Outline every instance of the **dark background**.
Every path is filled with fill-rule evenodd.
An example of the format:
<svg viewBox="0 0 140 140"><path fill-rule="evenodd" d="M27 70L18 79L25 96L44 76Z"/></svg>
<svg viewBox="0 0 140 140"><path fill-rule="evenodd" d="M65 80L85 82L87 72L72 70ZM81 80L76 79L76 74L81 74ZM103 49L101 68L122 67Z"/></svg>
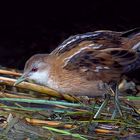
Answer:
<svg viewBox="0 0 140 140"><path fill-rule="evenodd" d="M62 1L49 1L46 3L34 3L36 2L28 3L18 3L8 2L1 6L0 11L0 65L6 67L19 69L23 69L25 61L34 54L39 53L49 53L55 48L64 40L71 35L81 33L92 31L105 29L110 30L123 31L137 27L140 27L140 6L138 2L133 0L131 1L98 0L94 1L94 0L90 1L86 0L77 2L71 1Z"/></svg>

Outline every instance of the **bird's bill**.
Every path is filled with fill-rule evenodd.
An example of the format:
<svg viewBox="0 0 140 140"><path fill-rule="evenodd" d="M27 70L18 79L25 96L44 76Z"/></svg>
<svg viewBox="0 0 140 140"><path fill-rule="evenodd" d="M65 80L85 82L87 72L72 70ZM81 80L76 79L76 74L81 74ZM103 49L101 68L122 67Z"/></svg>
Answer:
<svg viewBox="0 0 140 140"><path fill-rule="evenodd" d="M26 81L26 78L23 74L22 76L18 78L16 82L14 83L14 87L15 86L24 81L25 79Z"/></svg>

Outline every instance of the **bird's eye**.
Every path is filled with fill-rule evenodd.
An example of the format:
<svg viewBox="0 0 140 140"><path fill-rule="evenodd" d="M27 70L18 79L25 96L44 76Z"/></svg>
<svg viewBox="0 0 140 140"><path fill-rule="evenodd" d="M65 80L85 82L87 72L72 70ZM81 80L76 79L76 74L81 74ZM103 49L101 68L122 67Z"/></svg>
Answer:
<svg viewBox="0 0 140 140"><path fill-rule="evenodd" d="M35 68L31 68L33 69L30 71L35 72L39 69Z"/></svg>

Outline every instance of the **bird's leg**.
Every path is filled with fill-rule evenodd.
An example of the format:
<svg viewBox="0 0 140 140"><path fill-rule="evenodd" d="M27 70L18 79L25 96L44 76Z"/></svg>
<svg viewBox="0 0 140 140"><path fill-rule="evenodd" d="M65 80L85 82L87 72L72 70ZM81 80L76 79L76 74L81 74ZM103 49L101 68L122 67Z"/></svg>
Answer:
<svg viewBox="0 0 140 140"><path fill-rule="evenodd" d="M106 106L107 105L110 98L110 95L109 94L105 94L105 99L103 103L102 103L100 107L96 113L93 118L95 119L99 118L102 111Z"/></svg>
<svg viewBox="0 0 140 140"><path fill-rule="evenodd" d="M119 113L121 117L122 115L122 113L120 103L118 97L119 89L118 91L118 86L116 85L119 85L115 82L114 81L111 87L109 87L109 93L110 91L114 98L115 108L115 109L113 113L111 118L113 118L111 119L115 118L115 114L116 114L118 110Z"/></svg>
<svg viewBox="0 0 140 140"><path fill-rule="evenodd" d="M105 99L98 110L94 116L94 119L99 118L102 111L106 106L107 105L109 100L110 100L111 95L110 92L110 88L107 83L103 83L103 84L99 86L102 86L103 90L104 88L106 92L104 95Z"/></svg>
<svg viewBox="0 0 140 140"><path fill-rule="evenodd" d="M114 94L114 101L116 110L118 110L118 111L121 117L122 115L123 117L120 104L118 97L118 91L119 93L118 88L116 84L116 86L115 93L113 89L112 92L114 92L115 96ZM112 117L113 119L113 114ZM114 117L115 117L115 116L114 115Z"/></svg>
<svg viewBox="0 0 140 140"><path fill-rule="evenodd" d="M119 113L121 117L122 115L122 113L120 108L120 104L118 98L118 90L115 90L117 91L115 93L113 89L115 89L113 88L117 89L117 88L117 84L113 84L113 85L111 88L107 83L103 83L105 84L103 85L105 90L106 90L105 99L101 106L100 107L97 112L94 116L94 118L99 118L102 111L106 106L107 105L109 100L110 100L111 96L115 97L114 98L115 108L116 108L113 113L112 115L112 119L116 116L117 110Z"/></svg>
<svg viewBox="0 0 140 140"><path fill-rule="evenodd" d="M119 100L118 95L119 92L117 84L116 84L114 88L112 86L111 90L112 88L112 92L114 92L114 100L116 108L118 111L121 117L123 115L121 109L128 111L132 111L133 109L122 105ZM113 89L114 89L114 90L113 91Z"/></svg>
<svg viewBox="0 0 140 140"><path fill-rule="evenodd" d="M123 108L121 109L128 111L132 111L133 109L122 105L119 101L118 97L119 89L118 91L118 86L116 86L116 89L114 93L115 93L115 97L114 95L115 99L115 101L119 106L119 108Z"/></svg>

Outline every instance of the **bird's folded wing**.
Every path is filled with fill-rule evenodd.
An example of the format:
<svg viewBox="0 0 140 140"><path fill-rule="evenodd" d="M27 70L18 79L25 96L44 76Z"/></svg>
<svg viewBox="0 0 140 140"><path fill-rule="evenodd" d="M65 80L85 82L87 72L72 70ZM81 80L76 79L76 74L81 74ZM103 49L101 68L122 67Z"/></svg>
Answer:
<svg viewBox="0 0 140 140"><path fill-rule="evenodd" d="M114 75L117 73L123 73L126 68L126 67L130 66L137 61L138 57L137 53L135 51L121 48L110 48L100 47L100 49L99 49L95 49L95 46L94 47L90 46L91 47L86 47L76 52L71 56L69 58L65 59L64 69L71 70L75 70L80 73L85 75L90 73L90 75L102 75L106 74L107 75L109 74L113 76ZM93 44L98 48L98 46L101 44Z"/></svg>

